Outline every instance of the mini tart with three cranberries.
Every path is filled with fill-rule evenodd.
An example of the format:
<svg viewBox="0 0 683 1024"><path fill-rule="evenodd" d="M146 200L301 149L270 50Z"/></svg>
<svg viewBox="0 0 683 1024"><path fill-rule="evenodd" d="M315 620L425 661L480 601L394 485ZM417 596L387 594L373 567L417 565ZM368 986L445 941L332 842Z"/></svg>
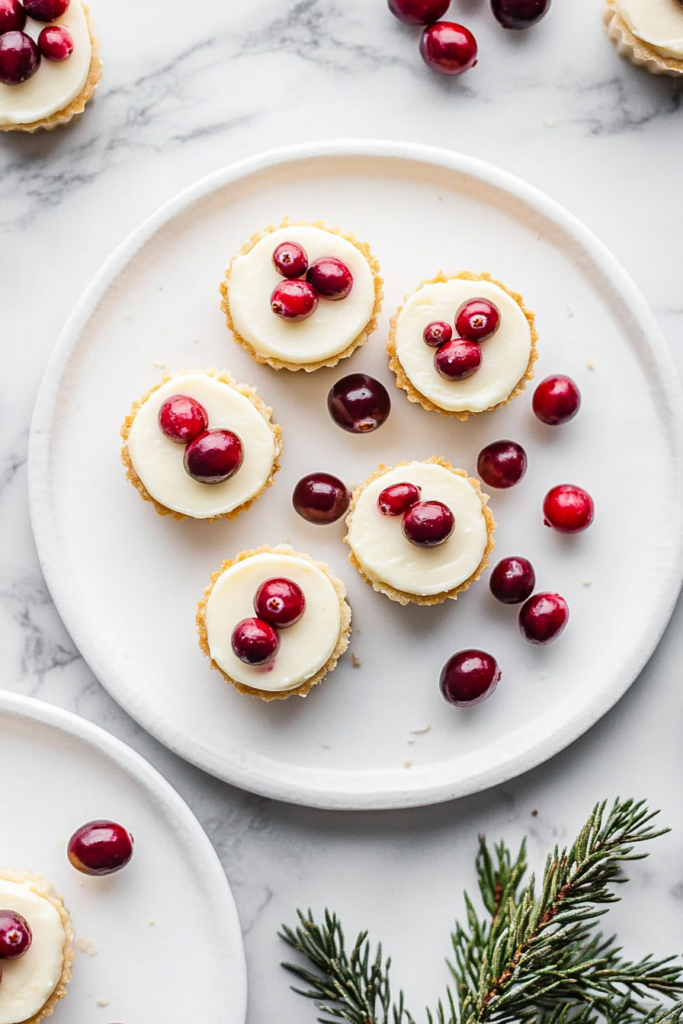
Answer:
<svg viewBox="0 0 683 1024"><path fill-rule="evenodd" d="M452 276L441 274L422 282L412 294L408 295L391 322L387 348L390 358L390 367L395 374L397 387L405 390L410 401L421 405L426 410L465 420L470 416L499 408L521 394L533 376L537 338L534 315L525 308L522 297L488 275L463 272ZM465 303L476 298L482 298L494 303L501 313L500 324L495 334L481 342L481 366L466 380L450 381L441 376L434 365L435 350L424 343L423 331L431 322L442 321L453 327L457 311Z"/></svg>
<svg viewBox="0 0 683 1024"><path fill-rule="evenodd" d="M404 605L411 603L426 605L440 604L448 598L455 599L480 577L489 564L489 556L494 547L495 520L488 506L488 495L482 492L479 481L440 457L433 457L425 461L401 462L392 467L381 466L354 492L346 523L348 531L344 541L350 546L349 560L367 584L394 601ZM449 508L455 519L454 532L444 544L430 548L418 547L403 536L402 516L386 516L379 511L378 498L387 487L409 482L420 489L420 502L439 501Z"/></svg>
<svg viewBox="0 0 683 1024"><path fill-rule="evenodd" d="M351 610L347 602L344 584L325 563L315 561L306 553L297 552L287 544L272 548L265 545L257 549L246 551L223 563L219 571L213 574L198 605L196 619L200 648L216 670L241 693L269 701L297 695L304 697L333 670L348 646L351 627ZM232 648L232 633L239 622L255 615L254 600L257 589L269 579L284 578L296 584L304 594L305 610L300 620L293 625L279 631L280 647L272 662L261 666L247 665L238 659Z"/></svg>
<svg viewBox="0 0 683 1024"><path fill-rule="evenodd" d="M683 74L683 7L675 0L607 0L603 18L606 32L619 54L636 66L645 68L649 73L679 77Z"/></svg>
<svg viewBox="0 0 683 1024"><path fill-rule="evenodd" d="M120 457L127 471L127 478L145 500L151 502L159 515L170 515L177 520L188 518L213 520L225 517L233 519L248 508L273 483L282 450L282 434L280 426L272 422L272 411L251 387L237 383L228 372L213 369L207 371L193 370L164 375L161 381L134 404L121 429L124 441ZM202 405L208 414L209 428L231 430L241 439L244 455L242 465L233 476L223 482L207 484L194 479L186 472L184 465L185 446L169 439L159 427L159 411L166 400L180 394L190 397Z"/></svg>
<svg viewBox="0 0 683 1024"><path fill-rule="evenodd" d="M4 1024L35 1024L51 1015L57 1004L66 994L66 985L71 979L71 969L74 958L73 935L69 915L62 900L42 877L2 869L0 873L0 910L7 910L19 914L27 921L32 933L32 942L27 952L16 960L2 960L2 981L0 985L0 1021Z"/></svg>
<svg viewBox="0 0 683 1024"><path fill-rule="evenodd" d="M323 223L291 222L286 218L280 226L268 226L265 231L252 236L232 260L220 289L223 298L221 306L235 341L246 349L255 361L280 369L313 371L323 367L332 367L366 343L376 327L383 296L383 286L378 263L367 244L360 242L353 236ZM294 242L305 250L309 263L324 257L333 257L345 264L353 276L353 286L346 298L335 302L320 296L316 310L303 321L287 322L272 312L270 301L274 288L285 280L275 268L272 259L275 249L284 242Z"/></svg>

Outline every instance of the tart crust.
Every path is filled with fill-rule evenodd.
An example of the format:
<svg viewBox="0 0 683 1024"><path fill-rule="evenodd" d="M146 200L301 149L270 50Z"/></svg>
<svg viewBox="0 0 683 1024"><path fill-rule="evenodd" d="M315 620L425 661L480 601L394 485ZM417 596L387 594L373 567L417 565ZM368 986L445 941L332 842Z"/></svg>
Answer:
<svg viewBox="0 0 683 1024"><path fill-rule="evenodd" d="M397 353L395 336L398 319L403 307L402 305L390 322L390 330L387 351L389 355L389 365L396 377L396 386L406 392L409 401L420 404L426 411L435 411L445 417L455 417L462 421L466 421L470 417L493 411L507 404L520 395L525 389L527 381L532 380L534 375L534 364L538 356L536 345L538 340L534 314L526 308L521 295L511 290L487 273L476 274L467 271L452 275L445 275L441 272L431 279L423 280L415 291L405 296L404 302L423 286L455 279L474 281L487 281L496 285L509 295L519 306L528 322L531 334L531 349L526 371L505 400L481 412L445 410L425 396L415 387L403 368Z"/></svg>
<svg viewBox="0 0 683 1024"><path fill-rule="evenodd" d="M654 47L633 34L625 21L617 11L614 0L607 0L603 16L603 21L607 35L613 43L619 55L626 59L636 66L644 68L652 74L665 75L676 77L683 75L683 60L664 56L658 52Z"/></svg>
<svg viewBox="0 0 683 1024"><path fill-rule="evenodd" d="M269 225L261 232L255 233L232 259L225 273L225 279L220 285L220 292L222 296L221 307L235 342L243 347L256 362L268 365L277 370L284 369L295 371L303 369L309 373L324 367L334 367L341 359L346 358L368 341L371 334L375 331L384 295L383 284L378 261L373 255L368 244L357 240L353 234L344 232L339 228L330 226L323 222L291 221L287 215L280 225ZM298 226L315 227L346 239L360 251L366 260L373 274L375 297L373 311L366 325L357 337L340 353L320 361L308 363L289 362L272 357L261 355L250 342L243 338L236 329L231 313L228 295L228 288L233 266L237 258L250 252L258 242L268 234L288 226Z"/></svg>
<svg viewBox="0 0 683 1024"><path fill-rule="evenodd" d="M131 428L138 411L156 390L175 378L189 372L200 373L226 383L249 399L270 427L275 443L275 455L270 475L259 492L247 501L228 512L220 515L201 518L206 521L213 521L224 518L232 520L248 509L273 483L275 474L280 470L279 458L283 451L282 431L280 426L272 421L273 410L265 404L255 390L246 385L238 384L227 370L221 371L216 369L187 371L181 369L174 374L165 373L159 383L155 385L139 400L134 403L120 430L124 442L121 451L121 460L126 469L126 476L129 481L138 491L144 500L153 504L159 516L169 515L177 521L196 518L168 508L150 495L134 468L128 446L128 439Z"/></svg>
<svg viewBox="0 0 683 1024"><path fill-rule="evenodd" d="M473 574L465 581L449 591L433 595L422 596L399 590L384 581L372 579L367 574L351 548L348 558L351 563L365 582L378 592L404 606L410 603L427 606L441 604L447 599L456 600L459 594L468 589L470 585L478 580L489 564L491 553L495 546L494 532L497 526L492 512L488 506L489 496L482 491L479 480L469 476L465 470L454 468L451 463L438 455L422 461L424 465L437 464L451 472L468 480L480 498L487 531L487 543L481 562ZM413 465L413 461L400 461L392 466L379 465L377 470L368 477L366 481L355 490L352 496L349 512L345 521L348 530L351 523L356 506L361 494L370 483L396 468ZM343 541L350 545L348 533Z"/></svg>
<svg viewBox="0 0 683 1024"><path fill-rule="evenodd" d="M204 596L197 604L196 622L199 644L203 654L210 659L211 668L218 670L226 681L232 684L241 694L255 696L267 702L286 699L293 695L306 696L315 685L320 683L328 673L334 670L340 657L344 654L348 647L350 639L352 612L346 598L346 589L342 581L332 573L329 566L325 563L315 560L305 552L296 552L288 543L273 547L264 544L258 548L241 552L232 559L224 561L220 569L211 576L210 582L204 591ZM268 553L292 555L305 560L316 566L330 579L338 596L341 614L339 637L335 648L327 662L314 676L292 689L278 692L262 690L250 687L230 677L214 660L211 656L206 625L206 608L215 583L222 574L233 565L260 553Z"/></svg>

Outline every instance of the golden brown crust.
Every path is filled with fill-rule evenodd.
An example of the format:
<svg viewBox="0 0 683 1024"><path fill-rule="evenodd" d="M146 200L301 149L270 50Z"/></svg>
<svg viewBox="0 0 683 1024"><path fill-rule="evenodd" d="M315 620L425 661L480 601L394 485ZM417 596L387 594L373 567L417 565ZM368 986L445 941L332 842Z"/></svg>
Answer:
<svg viewBox="0 0 683 1024"><path fill-rule="evenodd" d="M193 518L164 506L149 494L134 468L127 443L131 428L138 411L155 391L172 379L188 372L203 373L229 385L249 399L268 424L273 435L275 446L275 455L270 475L261 490L247 501L229 512L214 517L203 517L207 522L225 518L232 520L248 509L273 483L275 474L280 470L279 458L283 451L282 431L280 426L272 422L273 410L265 404L255 390L246 385L237 384L231 374L226 370L211 369L207 370L178 371L174 374L166 373L158 384L154 385L140 400L133 403L131 411L124 421L120 433L124 441L121 451L121 460L126 469L126 476L129 481L138 491L144 500L153 504L159 516L169 515L177 521Z"/></svg>
<svg viewBox="0 0 683 1024"><path fill-rule="evenodd" d="M210 659L211 667L217 671L242 694L258 697L267 702L286 699L293 695L306 696L314 686L322 681L328 673L334 670L339 659L348 647L350 639L352 613L346 598L346 590L342 581L332 573L327 564L315 560L306 553L295 551L290 545L284 544L274 548L264 544L258 548L241 552L232 559L224 561L220 569L211 576L209 585L204 590L204 597L199 601L196 616L196 623L200 647L204 655ZM310 679L295 688L282 692L266 691L249 687L230 677L214 660L211 656L206 625L206 607L216 581L231 566L263 552L292 555L304 559L319 568L331 581L339 599L341 615L340 630L337 645L325 665Z"/></svg>
<svg viewBox="0 0 683 1024"><path fill-rule="evenodd" d="M474 281L489 281L502 289L519 305L529 324L531 335L531 347L528 365L523 376L505 400L482 412L491 412L507 404L520 395L525 389L527 381L533 379L535 362L538 357L537 347L538 335L535 325L535 315L526 308L521 295L512 291L501 282L493 278L487 273L476 274L467 271L452 275L444 275L441 271L433 278L422 281L414 292L405 296L404 303L417 291L424 286L435 283L442 283L452 279L458 279ZM420 404L426 411L435 411L444 416L455 417L464 422L471 416L480 415L479 412L445 410L431 401L415 388L405 372L397 353L395 335L398 318L403 308L401 305L390 322L390 331L387 350L390 357L389 366L396 376L396 386L407 393L409 401Z"/></svg>
<svg viewBox="0 0 683 1024"><path fill-rule="evenodd" d="M604 26L608 36L613 43L619 55L628 60L636 66L646 68L650 73L677 77L683 76L683 60L667 57L657 52L655 48L633 34L624 20L616 10L614 0L607 0L606 6L603 17Z"/></svg>
<svg viewBox="0 0 683 1024"><path fill-rule="evenodd" d="M330 226L323 222L290 221L286 216L280 225L269 225L261 232L255 233L232 259L220 287L222 297L221 308L226 317L227 325L233 335L234 341L245 349L256 362L268 365L275 369L302 370L311 372L324 367L334 367L341 359L346 358L368 341L370 336L376 328L383 298L383 282L378 261L372 254L368 244L358 241L352 234L343 232L339 228ZM319 228L344 238L356 247L363 255L370 267L373 274L375 293L375 300L372 314L364 329L344 351L325 360L306 364L292 363L272 357L263 356L245 339L237 331L231 314L228 295L230 278L233 266L237 258L248 253L266 235L287 226L310 226Z"/></svg>
<svg viewBox="0 0 683 1024"><path fill-rule="evenodd" d="M495 546L494 532L497 525L488 504L489 496L482 491L480 483L477 479L469 476L466 471L452 467L451 463L439 456L435 456L423 461L423 464L438 464L451 472L468 480L479 496L487 530L487 544L480 564L471 576L452 590L435 595L421 596L398 590L385 582L369 578L351 548L348 558L351 563L366 583L392 600L405 606L410 603L427 606L441 604L447 599L457 599L458 595L468 589L470 585L478 580L489 564L489 557ZM353 493L349 511L346 521L347 530L349 529L358 500L362 492L370 483L398 467L413 465L411 461L402 461L390 467L381 464ZM350 545L347 532L344 542Z"/></svg>

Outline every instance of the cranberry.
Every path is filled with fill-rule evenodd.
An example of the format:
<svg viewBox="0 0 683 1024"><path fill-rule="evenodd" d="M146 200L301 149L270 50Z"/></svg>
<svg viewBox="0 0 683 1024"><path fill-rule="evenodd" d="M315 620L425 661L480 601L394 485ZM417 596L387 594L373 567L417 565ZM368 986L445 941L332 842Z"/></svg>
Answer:
<svg viewBox="0 0 683 1024"><path fill-rule="evenodd" d="M404 23L415 25L421 24L426 25L436 21L444 15L450 5L450 0L388 0L389 11Z"/></svg>
<svg viewBox="0 0 683 1024"><path fill-rule="evenodd" d="M308 258L304 249L295 242L284 242L275 249L272 259L275 268L284 278L293 279L301 277L308 268Z"/></svg>
<svg viewBox="0 0 683 1024"><path fill-rule="evenodd" d="M463 381L475 374L481 364L482 358L480 346L475 342L465 339L457 338L440 346L437 350L434 357L434 365L439 374L447 380L453 382Z"/></svg>
<svg viewBox="0 0 683 1024"><path fill-rule="evenodd" d="M20 31L10 31L0 35L0 82L9 85L18 85L30 79L37 71L41 61L41 55L37 45L30 36Z"/></svg>
<svg viewBox="0 0 683 1024"><path fill-rule="evenodd" d="M540 593L528 599L520 611L519 618L519 626L523 636L531 643L539 645L548 644L558 637L564 629L569 618L569 611L567 603L559 594L551 593Z"/></svg>
<svg viewBox="0 0 683 1024"><path fill-rule="evenodd" d="M177 394L167 399L160 408L158 419L160 430L172 441L182 444L187 444L193 441L202 433L208 429L209 420L207 412L201 404L187 395ZM43 31L54 31L47 29Z"/></svg>
<svg viewBox="0 0 683 1024"><path fill-rule="evenodd" d="M497 306L488 300L481 298L475 298L461 305L456 314L455 324L457 333L462 337L473 341L482 342L491 337L498 329L500 325L501 314Z"/></svg>
<svg viewBox="0 0 683 1024"><path fill-rule="evenodd" d="M70 0L23 0L23 5L30 17L36 21L45 22L51 22L56 20L62 16L68 9L70 4Z"/></svg>
<svg viewBox="0 0 683 1024"><path fill-rule="evenodd" d="M453 333L451 326L447 323L442 321L433 321L426 326L423 333L423 341L430 347L437 348L447 342L451 341Z"/></svg>
<svg viewBox="0 0 683 1024"><path fill-rule="evenodd" d="M382 383L367 374L355 373L340 379L329 392L327 402L330 415L339 426L352 433L367 433L375 430L383 424L389 416L391 405L389 393Z"/></svg>
<svg viewBox="0 0 683 1024"><path fill-rule="evenodd" d="M577 486L567 484L554 487L547 494L543 502L544 524L562 533L571 534L581 532L586 529L592 524L594 517L594 504L592 499L586 491Z"/></svg>
<svg viewBox="0 0 683 1024"><path fill-rule="evenodd" d="M402 527L404 535L408 541L420 547L431 548L438 546L446 542L452 534L455 528L455 519L451 510L443 503L439 501L420 501L413 505L404 517Z"/></svg>
<svg viewBox="0 0 683 1024"><path fill-rule="evenodd" d="M224 482L236 474L243 463L244 451L240 438L231 431L223 429L212 429L201 434L185 448L184 461L185 471L194 479L203 484L216 484Z"/></svg>
<svg viewBox="0 0 683 1024"><path fill-rule="evenodd" d="M581 397L578 387L571 378L565 376L557 375L548 377L541 381L535 390L532 403L534 412L538 419L548 425L563 425L575 417L579 410L581 403Z"/></svg>
<svg viewBox="0 0 683 1024"><path fill-rule="evenodd" d="M528 599L533 592L536 580L532 564L525 558L512 556L501 560L492 572L490 580L490 591L496 599L505 604L518 604Z"/></svg>
<svg viewBox="0 0 683 1024"><path fill-rule="evenodd" d="M74 833L69 841L67 850L69 860L73 867L85 874L96 876L106 875L119 871L129 863L133 854L133 836L122 825L106 820L94 820L83 825Z"/></svg>
<svg viewBox="0 0 683 1024"><path fill-rule="evenodd" d="M426 63L434 70L444 75L455 76L463 73L477 64L477 43L471 32L463 26L452 22L441 21L430 25L424 30L420 43L420 53Z"/></svg>
<svg viewBox="0 0 683 1024"><path fill-rule="evenodd" d="M318 295L328 300L335 301L345 299L351 291L353 286L353 277L350 270L341 260L331 257L326 257L313 261L306 274L306 279Z"/></svg>
<svg viewBox="0 0 683 1024"><path fill-rule="evenodd" d="M65 28L58 26L46 26L41 32L38 38L38 45L42 55L48 60L55 62L61 62L67 60L73 52L74 44L72 36Z"/></svg>
<svg viewBox="0 0 683 1024"><path fill-rule="evenodd" d="M479 650L472 649L462 651L452 656L443 667L440 677L440 690L446 701L459 707L466 707L474 705L486 699L495 689L501 677L501 671L496 661L491 655Z"/></svg>
<svg viewBox="0 0 683 1024"><path fill-rule="evenodd" d="M232 635L232 649L237 658L244 663L253 666L260 666L270 663L278 652L280 644L280 638L276 629L268 623L258 618L246 618L237 624Z"/></svg>
<svg viewBox="0 0 683 1024"><path fill-rule="evenodd" d="M273 578L262 583L257 590L254 600L254 608L258 617L273 626L281 629L289 627L300 621L304 614L306 603L303 592L297 584L285 578Z"/></svg>
<svg viewBox="0 0 683 1024"><path fill-rule="evenodd" d="M293 493L293 505L298 514L311 523L322 525L334 522L347 512L350 501L350 494L344 483L338 478L330 474L321 472L307 475L298 482Z"/></svg>
<svg viewBox="0 0 683 1024"><path fill-rule="evenodd" d="M384 516L402 516L420 500L421 488L411 483L406 482L392 485L384 489L378 497L378 509Z"/></svg>
<svg viewBox="0 0 683 1024"><path fill-rule="evenodd" d="M12 31L20 31L24 29L27 17L25 8L20 4L19 0L0 0L0 34Z"/></svg>
<svg viewBox="0 0 683 1024"><path fill-rule="evenodd" d="M276 286L271 295L271 309L278 316L290 322L297 322L307 319L315 310L318 303L318 297L310 284L302 280L287 280Z"/></svg>
<svg viewBox="0 0 683 1024"><path fill-rule="evenodd" d="M527 456L523 447L514 441L508 440L501 440L487 445L479 454L477 462L478 473L487 485L500 489L508 488L517 484L525 475L527 468Z"/></svg>
<svg viewBox="0 0 683 1024"><path fill-rule="evenodd" d="M551 0L491 0L491 7L494 15L501 25L508 29L525 29L534 25L542 19L550 8Z"/></svg>
<svg viewBox="0 0 683 1024"><path fill-rule="evenodd" d="M31 946L33 936L30 926L24 917L17 913L5 910L0 910L0 959L14 960L24 955Z"/></svg>

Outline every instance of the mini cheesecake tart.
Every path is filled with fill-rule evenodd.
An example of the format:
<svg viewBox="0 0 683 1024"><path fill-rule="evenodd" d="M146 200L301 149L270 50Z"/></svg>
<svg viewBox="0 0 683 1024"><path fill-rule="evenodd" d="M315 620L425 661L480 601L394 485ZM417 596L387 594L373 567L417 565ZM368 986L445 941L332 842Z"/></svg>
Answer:
<svg viewBox="0 0 683 1024"><path fill-rule="evenodd" d="M523 392L527 382L533 378L533 366L537 356L536 346L537 338L534 315L526 309L521 296L487 275L464 272L453 276L439 275L421 283L416 291L406 297L404 304L391 320L389 341L387 347L397 386L406 391L409 401L420 404L424 409L463 420L483 412L492 411L508 403ZM456 313L462 305L477 298L482 298L494 304L500 312L500 325L494 334L481 342L481 365L470 377L457 381L445 379L435 368L435 349L424 342L423 332L430 323L441 321L453 328Z"/></svg>
<svg viewBox="0 0 683 1024"><path fill-rule="evenodd" d="M0 909L19 914L27 921L32 933L32 942L26 953L15 960L2 960L2 980L0 984L0 1024L34 1024L50 1016L58 1003L66 994L66 986L71 978L71 967L74 959L72 930L69 915L62 900L41 875L33 876L26 873L1 870L0 875Z"/></svg>
<svg viewBox="0 0 683 1024"><path fill-rule="evenodd" d="M348 646L351 626L351 610L346 600L344 583L332 573L327 565L284 544L273 548L265 546L240 553L233 559L225 561L218 572L214 573L199 603L196 618L200 647L216 670L241 693L258 697L265 701L287 698L295 694L304 697L333 670ZM280 631L280 647L273 660L264 666L247 665L237 657L232 646L233 631L240 621L255 615L254 600L256 592L264 582L278 578L290 580L300 588L305 598L305 609L300 621Z"/></svg>
<svg viewBox="0 0 683 1024"><path fill-rule="evenodd" d="M366 243L359 242L355 237L323 223L291 222L286 218L280 226L270 226L250 239L232 260L220 289L223 296L221 306L235 341L246 349L255 361L280 369L313 371L322 367L332 367L366 343L376 327L383 296L383 283L379 273L379 265ZM353 284L349 294L339 302L320 297L314 312L300 322L290 322L277 316L271 308L271 294L284 280L273 265L273 253L284 242L294 243L304 249L309 265L320 258L331 257L342 262L352 274Z"/></svg>
<svg viewBox="0 0 683 1024"><path fill-rule="evenodd" d="M234 519L249 507L273 483L282 450L282 435L280 426L272 422L272 411L250 387L236 383L228 371L207 370L179 371L176 375L165 374L160 382L134 404L121 429L124 441L121 456L127 471L127 478L145 500L151 502L159 515L169 515L178 520L189 518L214 520L224 517ZM233 476L219 483L202 483L189 475L184 466L185 445L174 442L163 433L159 424L160 410L166 401L176 395L186 396L201 404L208 414L209 428L229 430L238 436L243 446L243 462Z"/></svg>
<svg viewBox="0 0 683 1024"><path fill-rule="evenodd" d="M380 466L354 493L346 522L348 531L344 541L350 546L349 560L364 580L378 592L403 605L410 603L425 605L439 604L448 598L455 599L479 578L489 563L489 556L494 547L495 520L478 481L440 457L434 457L422 462L402 462L392 467ZM379 511L378 499L386 488L407 483L419 488L421 502L442 502L452 511L456 526L446 542L431 548L418 547L404 536L401 516L386 516Z"/></svg>
<svg viewBox="0 0 683 1024"><path fill-rule="evenodd" d="M683 76L683 6L676 0L608 0L604 12L604 23L608 35L620 55L635 65L643 68L656 75Z"/></svg>

